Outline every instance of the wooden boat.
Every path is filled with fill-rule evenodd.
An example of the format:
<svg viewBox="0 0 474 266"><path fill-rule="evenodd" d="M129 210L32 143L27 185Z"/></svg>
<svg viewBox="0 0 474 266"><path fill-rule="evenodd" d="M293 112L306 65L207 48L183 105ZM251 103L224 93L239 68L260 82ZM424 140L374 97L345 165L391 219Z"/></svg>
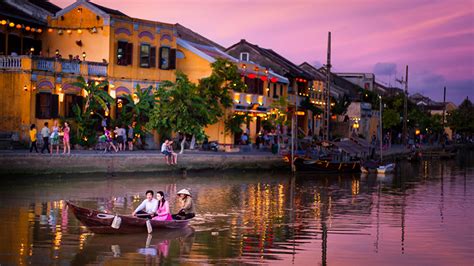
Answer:
<svg viewBox="0 0 474 266"><path fill-rule="evenodd" d="M360 161L348 162L333 162L325 160L315 160L300 158L295 158L294 163L298 171L312 171L316 172L335 173L357 173L361 171L360 166Z"/></svg>
<svg viewBox="0 0 474 266"><path fill-rule="evenodd" d="M362 163L361 164L360 168L362 173L376 173L377 171L378 166L380 165L379 163L375 161L369 160L370 161L365 161Z"/></svg>
<svg viewBox="0 0 474 266"><path fill-rule="evenodd" d="M425 152L422 154L423 158L432 158L447 159L451 159L455 157L457 153L454 151L427 151L429 152Z"/></svg>
<svg viewBox="0 0 474 266"><path fill-rule="evenodd" d="M76 218L91 231L98 234L114 234L137 233L148 233L147 222L148 219L135 217L130 215L116 215L95 210L80 207L67 201L67 205L71 210ZM180 220L164 221L150 220L151 227L153 230L172 229L179 229L187 227L190 220ZM117 228L113 228L112 224L116 216L121 219L120 226Z"/></svg>

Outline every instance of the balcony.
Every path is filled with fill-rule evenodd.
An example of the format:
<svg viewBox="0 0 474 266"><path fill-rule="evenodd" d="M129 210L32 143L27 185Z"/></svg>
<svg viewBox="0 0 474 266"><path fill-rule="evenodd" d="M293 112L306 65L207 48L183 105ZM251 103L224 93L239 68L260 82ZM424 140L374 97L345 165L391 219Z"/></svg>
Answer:
<svg viewBox="0 0 474 266"><path fill-rule="evenodd" d="M22 58L24 57L20 57L16 56L17 57L9 56L0 56L0 69L15 70L21 69L22 67Z"/></svg>
<svg viewBox="0 0 474 266"><path fill-rule="evenodd" d="M242 93L238 92L234 92L233 99L234 105L239 105L247 107L251 106L256 105L264 107L268 107L270 103L269 98L268 100L267 96L256 94Z"/></svg>
<svg viewBox="0 0 474 266"><path fill-rule="evenodd" d="M105 63L82 61L67 60L42 57L16 56L0 56L0 69L17 71L22 70L41 71L59 73L87 76L107 76L107 64Z"/></svg>
<svg viewBox="0 0 474 266"><path fill-rule="evenodd" d="M291 94L289 95L288 96L288 102L290 105L294 105L295 103L296 101L299 107L300 106L302 101L306 98L305 97L297 95Z"/></svg>

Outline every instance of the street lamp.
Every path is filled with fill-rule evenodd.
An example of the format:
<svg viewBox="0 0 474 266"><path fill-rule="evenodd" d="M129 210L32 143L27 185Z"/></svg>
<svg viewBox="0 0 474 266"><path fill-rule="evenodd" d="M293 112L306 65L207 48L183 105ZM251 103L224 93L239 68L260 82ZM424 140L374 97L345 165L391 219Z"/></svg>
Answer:
<svg viewBox="0 0 474 266"><path fill-rule="evenodd" d="M83 52L82 55L83 61L85 61L86 57L86 52Z"/></svg>

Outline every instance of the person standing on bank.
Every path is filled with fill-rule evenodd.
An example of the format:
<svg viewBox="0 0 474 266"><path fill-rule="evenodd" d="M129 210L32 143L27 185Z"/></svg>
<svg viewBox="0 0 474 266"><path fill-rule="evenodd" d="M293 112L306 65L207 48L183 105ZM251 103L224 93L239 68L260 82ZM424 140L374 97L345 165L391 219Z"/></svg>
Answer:
<svg viewBox="0 0 474 266"><path fill-rule="evenodd" d="M54 121L54 125L52 129L53 132L52 132L50 136L51 142L50 141L51 147L51 156L53 153L54 148L56 145L56 154L59 155L59 131L58 122L56 121Z"/></svg>
<svg viewBox="0 0 474 266"><path fill-rule="evenodd" d="M178 205L180 209L177 214L171 216L175 220L186 220L195 217L195 213L194 206L190 192L186 189L182 189L177 193L178 197Z"/></svg>
<svg viewBox="0 0 474 266"><path fill-rule="evenodd" d="M146 190L146 198L135 210L132 214L134 216L138 216L142 218L146 218L150 219L154 217L156 213L158 206L158 200L154 198L154 193L152 190L148 190L147 192ZM145 211L142 210L145 209Z"/></svg>
<svg viewBox="0 0 474 266"><path fill-rule="evenodd" d="M45 121L44 126L41 130L41 134L43 139L43 146L41 152L42 154L46 148L49 154L50 153L49 144L50 131L48 127L48 122L46 122Z"/></svg>
<svg viewBox="0 0 474 266"><path fill-rule="evenodd" d="M63 150L63 154L66 154L66 152L69 156L70 152L70 128L68 122L64 122L63 133L64 133L63 138L63 144L64 148Z"/></svg>
<svg viewBox="0 0 474 266"><path fill-rule="evenodd" d="M128 147L130 151L133 151L133 146L134 134L134 130L132 125L130 124L128 127L127 137Z"/></svg>
<svg viewBox="0 0 474 266"><path fill-rule="evenodd" d="M30 127L30 133L29 131L31 143L30 149L30 153L32 152L33 148L33 146L35 150L37 154L38 153L37 144L37 138L36 136L37 132L35 124L32 124Z"/></svg>

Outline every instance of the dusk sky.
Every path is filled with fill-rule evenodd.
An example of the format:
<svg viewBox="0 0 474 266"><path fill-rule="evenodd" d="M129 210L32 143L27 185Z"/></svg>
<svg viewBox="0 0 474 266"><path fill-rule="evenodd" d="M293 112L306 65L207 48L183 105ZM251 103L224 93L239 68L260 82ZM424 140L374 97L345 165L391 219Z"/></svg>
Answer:
<svg viewBox="0 0 474 266"><path fill-rule="evenodd" d="M123 12L133 17L172 23L179 23L226 47L244 39L259 46L272 49L299 65L305 61L319 66L326 61L327 32L332 31L332 63L334 72L374 72L378 80L395 85L395 77L400 78L404 73L405 65L409 64L409 93L419 92L438 101L442 101L443 86L447 86L447 100L458 104L467 96L474 99L474 0L468 0L271 0L184 0L95 0L94 2ZM72 4L74 0L49 0L62 7Z"/></svg>

